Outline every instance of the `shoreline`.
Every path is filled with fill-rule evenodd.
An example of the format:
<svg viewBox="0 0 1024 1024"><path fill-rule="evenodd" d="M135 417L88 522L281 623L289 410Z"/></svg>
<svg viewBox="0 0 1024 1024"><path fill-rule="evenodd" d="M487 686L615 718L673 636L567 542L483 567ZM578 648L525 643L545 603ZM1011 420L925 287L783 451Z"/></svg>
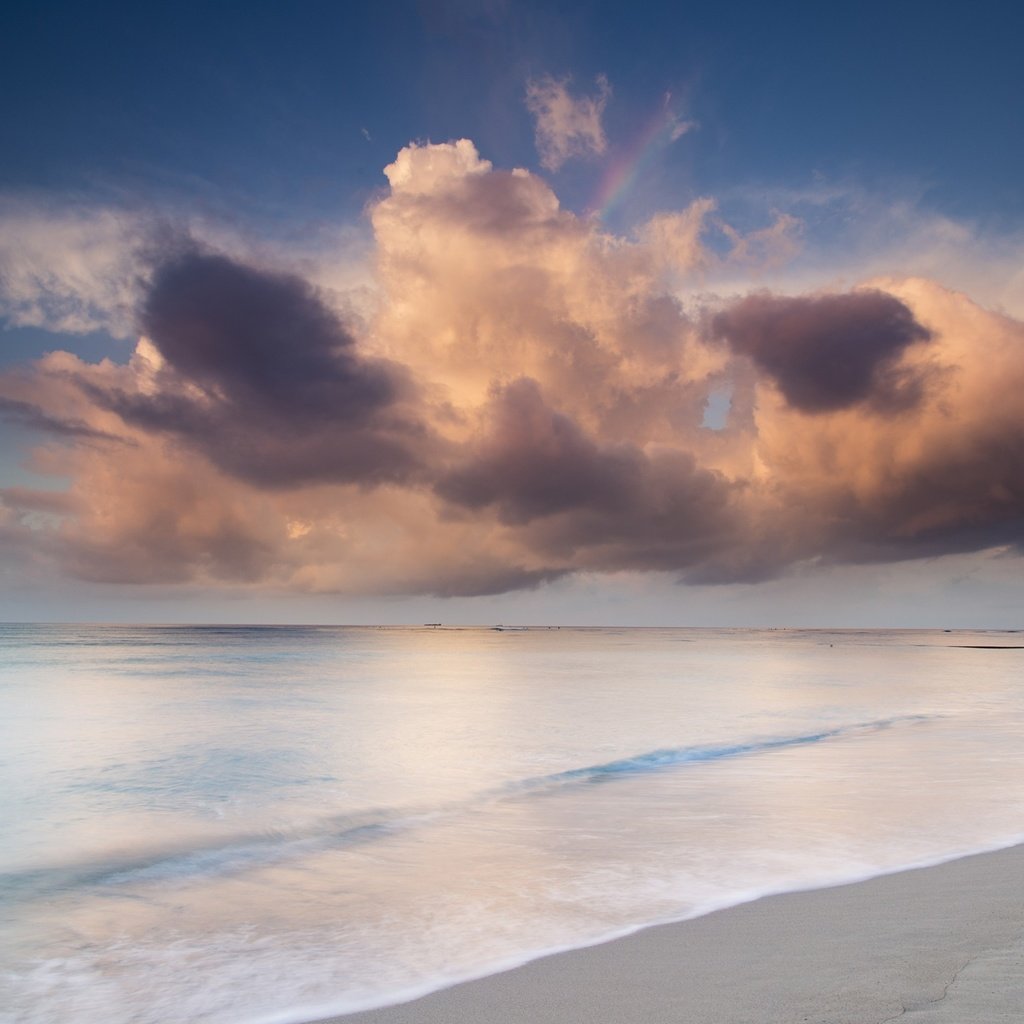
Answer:
<svg viewBox="0 0 1024 1024"><path fill-rule="evenodd" d="M898 1017L909 1024L991 1024L1019 1020L1024 978L1024 848L1023 844L836 886L769 896L677 923L655 925L597 945L547 955L508 970L440 989L408 1002L321 1019L321 1024L628 1024L880 1024Z"/></svg>

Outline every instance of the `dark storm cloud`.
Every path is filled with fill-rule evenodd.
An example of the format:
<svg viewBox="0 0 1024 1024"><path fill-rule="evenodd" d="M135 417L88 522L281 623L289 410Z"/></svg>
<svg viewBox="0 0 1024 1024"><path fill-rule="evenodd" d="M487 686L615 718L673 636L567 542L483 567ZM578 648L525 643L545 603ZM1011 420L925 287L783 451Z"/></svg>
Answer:
<svg viewBox="0 0 1024 1024"><path fill-rule="evenodd" d="M486 411L483 436L461 452L458 462L435 485L436 492L453 506L477 512L490 508L501 522L514 529L527 550L550 565L594 571L634 570L674 570L689 581L705 583L756 582L783 574L795 563L814 558L835 562L894 561L960 552L1024 541L1024 430L1018 421L1005 422L995 433L961 438L955 447L938 447L889 480L860 495L850 482L813 473L788 482L778 477L773 496L700 466L688 452L654 449L649 452L629 443L603 444L590 437L576 421L551 407L537 382L523 378L495 390Z"/></svg>
<svg viewBox="0 0 1024 1024"><path fill-rule="evenodd" d="M487 412L487 435L464 455L464 462L441 479L434 489L453 505L476 510L492 505L502 522L518 529L529 550L556 565L589 569L686 569L714 557L736 526L729 504L731 488L721 475L699 467L690 454L667 451L650 457L632 444L599 445L573 420L548 406L536 381L523 378L495 391Z"/></svg>
<svg viewBox="0 0 1024 1024"><path fill-rule="evenodd" d="M358 360L352 338L308 283L296 277L254 269L220 256L193 252L176 258L157 269L142 309L141 326L167 360L183 377L214 390L252 415L361 423L395 398L396 384L385 367Z"/></svg>
<svg viewBox="0 0 1024 1024"><path fill-rule="evenodd" d="M894 411L914 405L920 396L924 381L898 365L906 347L932 337L904 303L893 296L873 289L843 294L793 298L759 294L749 296L715 317L711 328L716 337L725 339L735 352L747 355L774 381L790 406L808 413L828 412L867 402L884 411Z"/></svg>
<svg viewBox="0 0 1024 1024"><path fill-rule="evenodd" d="M488 412L488 436L470 452L466 462L443 477L436 485L437 493L452 503L475 509L495 505L503 522L516 525L564 510L583 507L609 509L622 506L639 483L642 456L629 445L603 451L567 417L547 407L536 381L523 377L494 392Z"/></svg>
<svg viewBox="0 0 1024 1024"><path fill-rule="evenodd" d="M398 408L412 390L401 369L385 361L364 359L355 351L354 340L310 284L296 277L249 267L219 255L186 250L156 268L140 314L141 327L166 360L157 377L157 392L129 392L83 383L93 397L136 427L180 436L229 473L263 486L284 486L303 482L334 481L373 483L406 478L418 462L413 449L423 441L423 430Z"/></svg>
<svg viewBox="0 0 1024 1024"><path fill-rule="evenodd" d="M567 575L569 570L560 568L537 570L529 570L513 565L497 565L485 563L469 568L460 568L445 574L444 579L435 579L416 589L441 597L475 597L505 593L516 590L533 589Z"/></svg>
<svg viewBox="0 0 1024 1024"><path fill-rule="evenodd" d="M1015 423L1004 423L1000 432L985 432L976 436L961 438L958 446L934 453L904 474L886 492L882 499L860 508L837 539L836 551L855 561L889 561L895 558L930 557L1003 545L1024 546L1024 416Z"/></svg>
<svg viewBox="0 0 1024 1024"><path fill-rule="evenodd" d="M735 502L739 490L718 473L699 466L689 453L667 451L651 456L637 452L635 471L612 503L588 505L530 524L525 533L530 550L553 561L592 571L642 570L677 571L689 577L695 573L708 580L736 580L762 571L752 567L752 546L741 543L741 516Z"/></svg>

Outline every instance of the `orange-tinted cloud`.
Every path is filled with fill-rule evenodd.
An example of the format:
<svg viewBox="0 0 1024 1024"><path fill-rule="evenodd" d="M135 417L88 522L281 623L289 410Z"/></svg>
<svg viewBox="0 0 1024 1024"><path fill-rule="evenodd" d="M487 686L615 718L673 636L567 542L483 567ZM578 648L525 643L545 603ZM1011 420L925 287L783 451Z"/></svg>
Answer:
<svg viewBox="0 0 1024 1024"><path fill-rule="evenodd" d="M595 94L573 96L569 90L569 80L545 76L527 83L526 104L536 122L536 143L543 167L556 172L571 157L603 154L607 145L602 123L603 114L611 91L607 81L602 75L597 78Z"/></svg>
<svg viewBox="0 0 1024 1024"><path fill-rule="evenodd" d="M927 280L880 278L853 289L786 297L761 291L727 301L699 295L701 276L716 259L701 243L710 200L658 217L626 239L562 208L547 183L524 170L498 171L465 142L408 146L386 170L391 188L371 207L375 296L364 321L347 320L332 296L290 272L179 240L151 248L134 317L141 338L129 363L88 363L61 352L0 378L0 414L51 435L34 455L36 469L71 477L67 496L41 514L22 493L0 495L4 539L89 580L218 584L329 592L479 594L523 587L576 571L669 570L694 581L762 580L806 561L885 561L1022 543L1024 532L1024 325ZM732 404L721 431L702 425L707 398L726 389Z"/></svg>

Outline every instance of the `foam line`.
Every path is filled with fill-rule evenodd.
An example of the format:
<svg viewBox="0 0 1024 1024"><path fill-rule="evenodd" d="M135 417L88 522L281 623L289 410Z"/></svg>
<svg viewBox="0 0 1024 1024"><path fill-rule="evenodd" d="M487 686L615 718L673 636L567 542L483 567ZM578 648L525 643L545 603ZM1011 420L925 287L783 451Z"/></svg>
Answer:
<svg viewBox="0 0 1024 1024"><path fill-rule="evenodd" d="M755 755L876 732L898 725L931 721L934 716L914 715L842 726L810 733L727 744L659 749L620 759L510 782L478 793L462 801L433 808L385 808L323 819L306 828L268 834L238 836L233 840L185 850L165 850L135 859L39 869L0 875L0 888L16 899L89 887L117 887L151 883L182 884L194 879L262 867L314 853L364 844L479 808L487 803L548 795L568 787L611 782L619 778L678 769L691 765Z"/></svg>

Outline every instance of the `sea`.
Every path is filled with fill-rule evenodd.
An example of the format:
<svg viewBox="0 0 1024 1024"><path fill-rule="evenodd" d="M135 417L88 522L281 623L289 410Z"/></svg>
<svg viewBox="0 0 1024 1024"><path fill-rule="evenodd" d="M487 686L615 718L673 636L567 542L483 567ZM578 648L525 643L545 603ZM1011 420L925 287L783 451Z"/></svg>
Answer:
<svg viewBox="0 0 1024 1024"><path fill-rule="evenodd" d="M394 1003L558 951L595 944L654 924L682 920L774 893L836 884L1015 844L1024 839L1024 633L977 631L5 625L0 637L0 1020L20 1024L290 1024Z"/></svg>

